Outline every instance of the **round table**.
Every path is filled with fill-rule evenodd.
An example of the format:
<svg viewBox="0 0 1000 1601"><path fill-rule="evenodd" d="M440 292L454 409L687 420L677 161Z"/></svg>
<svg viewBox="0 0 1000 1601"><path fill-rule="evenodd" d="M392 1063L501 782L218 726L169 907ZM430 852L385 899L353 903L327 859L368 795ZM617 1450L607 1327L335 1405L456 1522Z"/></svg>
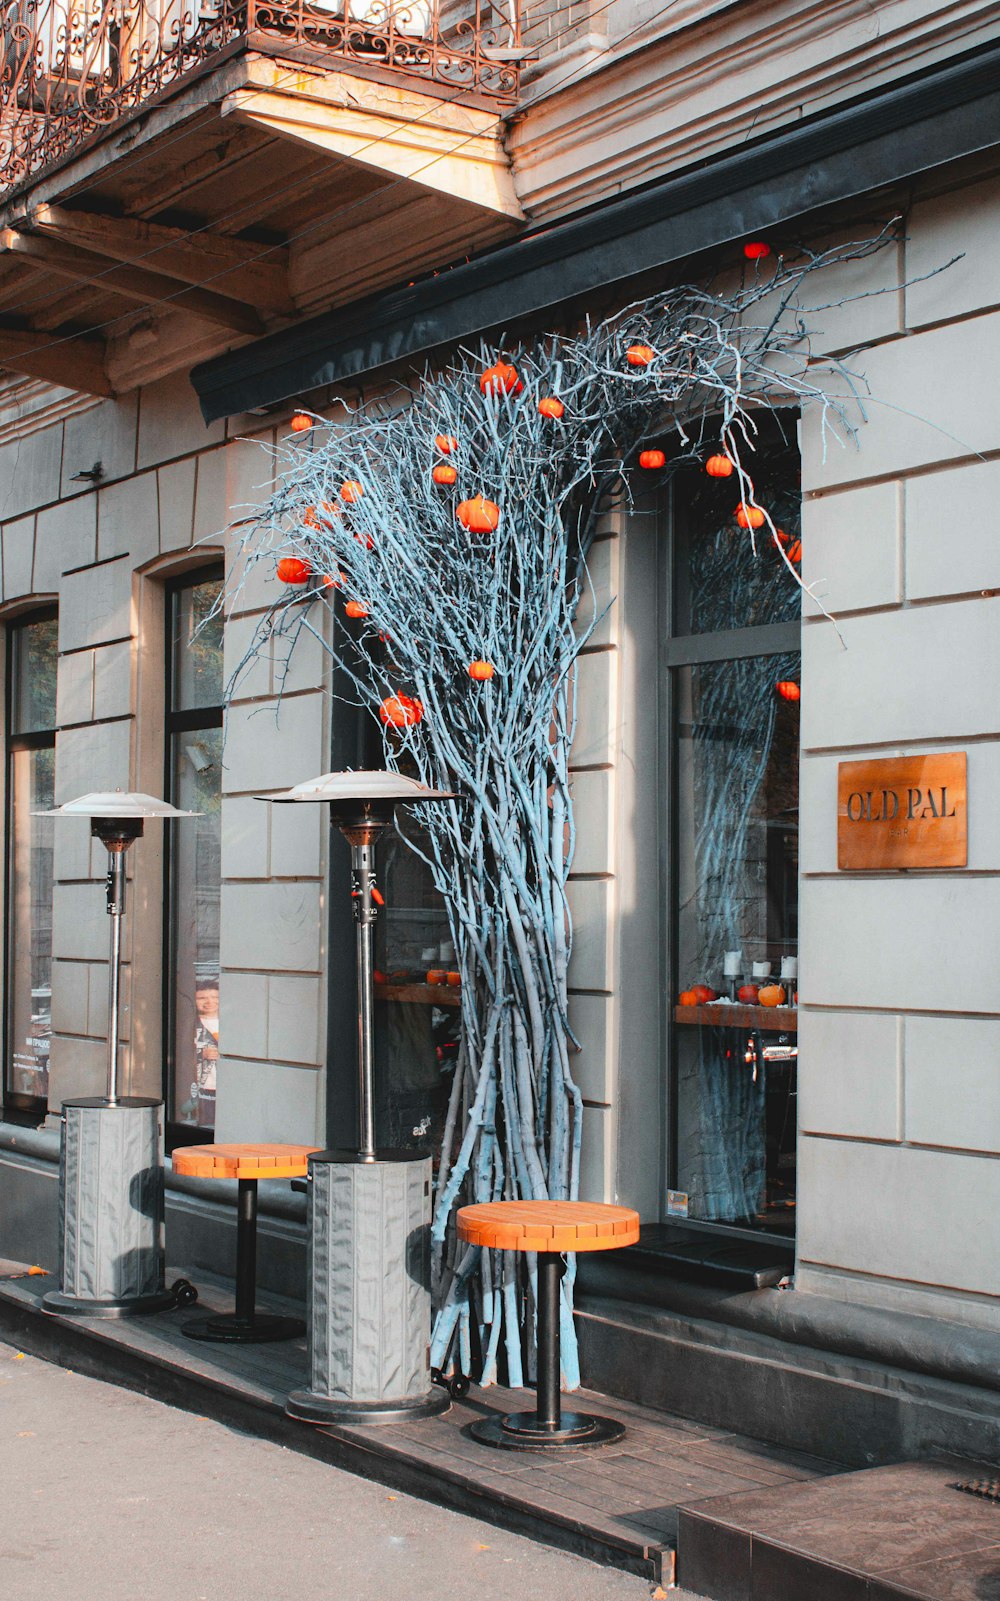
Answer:
<svg viewBox="0 0 1000 1601"><path fill-rule="evenodd" d="M236 1178L238 1185L235 1312L196 1319L183 1326L183 1333L193 1339L229 1343L255 1343L300 1337L307 1331L303 1320L256 1312L256 1263L257 1185L259 1179L297 1178L306 1175L308 1156L318 1148L288 1144L197 1144L174 1149L172 1159L175 1173L204 1178Z"/></svg>
<svg viewBox="0 0 1000 1601"><path fill-rule="evenodd" d="M468 1243L488 1249L537 1252L537 1396L535 1412L496 1416L473 1424L471 1432L481 1443L502 1448L528 1450L576 1449L610 1443L624 1435L624 1426L615 1420L561 1410L560 1375L560 1282L564 1269L562 1254L621 1248L639 1240L639 1215L633 1209L604 1203L526 1200L483 1203L460 1208L457 1218L458 1236Z"/></svg>

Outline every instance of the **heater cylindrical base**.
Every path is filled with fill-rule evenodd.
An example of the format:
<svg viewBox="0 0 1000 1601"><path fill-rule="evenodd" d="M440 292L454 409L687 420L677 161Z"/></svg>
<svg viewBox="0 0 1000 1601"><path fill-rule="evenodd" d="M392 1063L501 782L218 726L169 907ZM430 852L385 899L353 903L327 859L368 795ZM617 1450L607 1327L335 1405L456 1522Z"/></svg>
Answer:
<svg viewBox="0 0 1000 1601"><path fill-rule="evenodd" d="M384 1423L446 1410L450 1396L432 1385L429 1361L430 1313L431 1159L416 1151L381 1151L370 1160L350 1151L329 1151L310 1156L309 1319L309 1386L289 1398L288 1414L309 1422Z"/></svg>
<svg viewBox="0 0 1000 1601"><path fill-rule="evenodd" d="M163 1133L162 1101L129 1097L112 1102L104 1098L88 1097L64 1102L60 1167L60 1220L61 1254L60 1290L45 1297L46 1310L63 1314L117 1317L164 1310L177 1303L165 1286Z"/></svg>
<svg viewBox="0 0 1000 1601"><path fill-rule="evenodd" d="M384 1424L392 1424L441 1414L449 1409L450 1399L448 1391L433 1387L426 1395L402 1401L371 1402L339 1400L305 1390L292 1392L286 1400L285 1414L297 1420L322 1425L339 1424L350 1427L361 1427Z"/></svg>
<svg viewBox="0 0 1000 1601"><path fill-rule="evenodd" d="M63 1316L78 1316L109 1319L156 1313L174 1309L178 1303L172 1289L157 1294L107 1301L101 1301L83 1297L76 1297L57 1291L47 1293L41 1301L42 1311Z"/></svg>

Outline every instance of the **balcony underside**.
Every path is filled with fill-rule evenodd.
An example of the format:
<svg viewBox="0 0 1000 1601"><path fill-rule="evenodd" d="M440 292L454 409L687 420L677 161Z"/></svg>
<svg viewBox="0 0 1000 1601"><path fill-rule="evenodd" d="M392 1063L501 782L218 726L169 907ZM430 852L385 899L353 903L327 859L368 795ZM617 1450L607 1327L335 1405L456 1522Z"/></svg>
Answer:
<svg viewBox="0 0 1000 1601"><path fill-rule="evenodd" d="M19 188L0 207L0 367L94 394L119 394L308 315L453 263L515 232L522 223L496 111L435 93L430 86L340 71L315 72L273 57L244 52Z"/></svg>

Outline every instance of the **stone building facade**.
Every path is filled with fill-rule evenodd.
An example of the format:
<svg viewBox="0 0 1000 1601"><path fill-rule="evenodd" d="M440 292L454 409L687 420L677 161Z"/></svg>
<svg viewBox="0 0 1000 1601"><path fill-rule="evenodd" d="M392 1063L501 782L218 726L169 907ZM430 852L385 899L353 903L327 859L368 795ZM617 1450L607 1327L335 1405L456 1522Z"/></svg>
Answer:
<svg viewBox="0 0 1000 1601"><path fill-rule="evenodd" d="M139 124L126 158L100 142L15 184L2 204L6 228L80 247L81 231L39 215L91 211L152 226L143 250L166 252L186 229L181 169L159 212L137 203L135 170L161 181L177 129L193 128L191 191L232 275L272 248L286 278L240 289L266 338L152 296L125 317L107 277L41 255L0 285L0 521L4 626L58 610L54 800L109 787L164 791L169 602L178 585L235 561L227 527L266 493L295 402L325 413L395 382L461 338L609 309L651 285L728 273L748 234L819 244L864 235L901 216L895 245L832 273L820 348L849 356L871 391L855 444L830 448L811 413L800 424L803 574L837 624L807 597L794 645L801 650L798 858L797 1162L788 1288L693 1289L674 1255L582 1274L580 1313L586 1378L628 1394L689 1409L854 1461L947 1446L1000 1456L995 1356L1000 1352L1000 980L994 958L1000 864L993 777L1000 745L994 688L1000 563L994 529L1000 443L991 354L1000 337L1000 127L994 89L998 24L989 7L899 0L887 9L807 4L533 7L524 34L535 50L514 105L441 95L361 74L365 127L347 109L344 62L316 65L292 95L281 55L235 57L195 94L183 81ZM591 562L600 622L580 658L573 784L578 833L570 893L574 930L571 1015L586 1110L581 1195L635 1204L650 1225L679 1219L676 987L694 981L677 952L668 796L679 760L661 685L678 670L662 548L675 510L652 490L631 514L609 516ZM344 753L322 650L300 645L290 667L259 662L228 710L221 782L216 1138L325 1142L337 1126L338 1010L352 982L331 947L331 848L320 816L257 801L327 769ZM0 1254L48 1262L54 1250L58 1110L64 1097L102 1089L107 966L101 864L75 823L54 834L47 1110L0 1124ZM837 869L837 768L843 760L955 750L968 754L969 852L966 868L858 874ZM129 1088L159 1094L167 1039L163 839L152 829L134 853L126 980ZM228 133L219 172L259 158L280 187L285 150L317 228L303 235L275 203L248 228L210 226L229 203L209 184L207 105ZM175 1182L169 1216L180 1266L224 1260L225 1188ZM884 154L874 129L852 167L837 116L873 114L909 89L943 119ZM263 1230L262 1276L294 1291L303 1267L298 1203L276 1196ZM58 370L58 343L111 312L101 378L87 394L79 361ZM224 671L229 676L271 594L252 576L226 619ZM782 192L788 138L817 128L814 176ZM545 280L518 265L559 226L575 230ZM44 359L18 341L32 298L51 294L59 272L60 317L30 323ZM748 146L763 175L727 190L724 165ZM709 1250L740 1244L739 1227L712 1233L705 1220L690 1236ZM426 337L420 274L472 255L436 280ZM494 301L476 277L480 256L501 263ZM7 985L19 930L8 917ZM439 173L404 167L414 147Z"/></svg>

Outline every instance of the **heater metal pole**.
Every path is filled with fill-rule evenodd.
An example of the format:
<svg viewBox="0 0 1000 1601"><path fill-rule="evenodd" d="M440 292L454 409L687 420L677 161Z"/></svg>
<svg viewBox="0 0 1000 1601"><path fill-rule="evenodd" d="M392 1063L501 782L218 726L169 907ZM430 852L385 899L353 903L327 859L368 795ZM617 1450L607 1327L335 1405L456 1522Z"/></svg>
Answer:
<svg viewBox="0 0 1000 1601"><path fill-rule="evenodd" d="M359 1101L358 1105L359 1153L366 1161L375 1159L374 1047L373 926L378 912L372 896L374 880L374 830L364 839L352 830L351 845L352 870L354 877L353 895L356 925L357 961Z"/></svg>
<svg viewBox="0 0 1000 1601"><path fill-rule="evenodd" d="M125 908L125 857L126 843L108 843L107 909L111 922L108 992L108 1025L107 1048L108 1061L107 1100L110 1106L118 1105L118 1074L120 1011L121 926Z"/></svg>

